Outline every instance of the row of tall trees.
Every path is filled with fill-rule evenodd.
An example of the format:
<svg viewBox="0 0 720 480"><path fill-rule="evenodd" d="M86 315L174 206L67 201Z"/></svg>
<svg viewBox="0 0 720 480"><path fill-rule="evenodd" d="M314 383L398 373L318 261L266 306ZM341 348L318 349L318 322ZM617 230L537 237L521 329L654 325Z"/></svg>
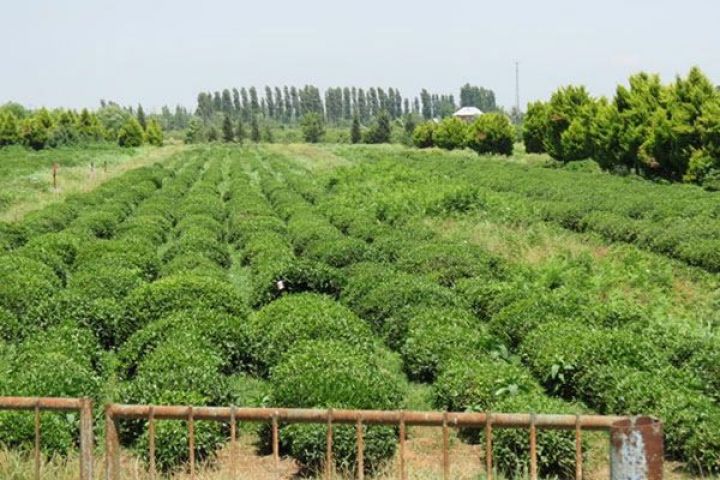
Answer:
<svg viewBox="0 0 720 480"><path fill-rule="evenodd" d="M685 78L678 76L673 83L663 84L658 75L642 73L631 76L628 85L619 85L613 99L593 98L583 86L570 86L558 89L547 102L537 102L529 104L524 122L524 140L527 152L546 152L554 158L565 162L593 158L605 169L612 171L631 171L648 176L720 186L720 92L698 68L693 68Z"/></svg>
<svg viewBox="0 0 720 480"><path fill-rule="evenodd" d="M418 96L411 99L403 96L399 89L374 87L366 89L355 87L333 87L322 92L315 86L307 85L301 88L293 86L275 87L266 86L261 92L256 87L227 89L213 92L202 92L198 94L195 114L206 123L211 122L219 123L225 115L248 122L257 115L285 124L299 122L307 113L317 113L326 122L333 124L352 121L355 116L364 124L371 122L382 112L386 112L390 119L396 119L413 114L428 119L449 117L458 107L454 95L435 94L423 89ZM493 111L497 109L494 93L490 90L467 84L461 88L461 106L472 105L484 111ZM176 111L174 118L190 119L180 114ZM168 108L167 117L171 116Z"/></svg>
<svg viewBox="0 0 720 480"><path fill-rule="evenodd" d="M0 147L12 145L22 145L36 150L84 143L115 142L124 146L137 146L146 142L156 145L163 144L163 129L155 117L148 119L140 105L135 112L132 108L124 108L114 103L103 101L99 110L93 111L86 109L78 111L63 109L48 110L44 108L29 110L16 103L10 103L0 106Z"/></svg>

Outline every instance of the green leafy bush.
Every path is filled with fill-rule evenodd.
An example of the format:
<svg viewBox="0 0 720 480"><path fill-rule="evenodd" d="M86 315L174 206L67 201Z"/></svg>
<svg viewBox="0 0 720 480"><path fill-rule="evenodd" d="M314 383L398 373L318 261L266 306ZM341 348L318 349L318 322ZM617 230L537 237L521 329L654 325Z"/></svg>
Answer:
<svg viewBox="0 0 720 480"><path fill-rule="evenodd" d="M187 338L202 340L212 345L220 354L223 360L223 372L230 373L251 368L252 362L250 355L251 345L249 331L246 318L208 309L198 309L175 312L150 323L134 333L118 350L118 361L123 377L127 379L134 377L143 358L162 343L184 342Z"/></svg>
<svg viewBox="0 0 720 480"><path fill-rule="evenodd" d="M342 293L341 300L362 318L370 322L376 332L382 332L385 328L384 323L387 318L407 307L453 307L458 305L459 301L452 291L436 284L428 279L412 275L390 271L384 265L358 264L360 268L350 271L348 282Z"/></svg>
<svg viewBox="0 0 720 480"><path fill-rule="evenodd" d="M314 293L300 293L282 297L266 305L252 317L250 322L253 341L253 349L258 368L269 369L276 365L295 343L305 340L335 340L344 341L359 348L372 348L375 342L368 325L351 311L327 296Z"/></svg>
<svg viewBox="0 0 720 480"><path fill-rule="evenodd" d="M91 330L102 345L106 348L111 348L120 344L134 331L135 325L127 321L124 305L114 298L94 295L91 291L86 291L78 289L69 289L60 292L52 297L43 300L34 305L26 315L20 335L25 335L33 329L40 329L59 324L69 320L74 322Z"/></svg>
<svg viewBox="0 0 720 480"><path fill-rule="evenodd" d="M415 147L422 148L429 148L435 146L435 141L434 136L436 128L436 124L431 121L419 124L415 128L412 135L412 140Z"/></svg>
<svg viewBox="0 0 720 480"><path fill-rule="evenodd" d="M402 406L403 384L397 372L388 370L378 362L372 351L358 349L343 342L333 341L310 341L297 344L271 372L272 404L288 407L386 409L396 409ZM294 425L282 428L281 435L283 448L310 470L317 470L324 458L325 427L317 425ZM367 428L365 458L365 467L370 472L376 471L383 462L392 456L397 441L391 427L371 426ZM355 440L352 434L353 426L335 428L334 448L337 465L351 469L355 466Z"/></svg>
<svg viewBox="0 0 720 480"><path fill-rule="evenodd" d="M491 356L479 357L457 357L449 360L433 385L433 403L436 408L451 411L463 411L468 410L481 411L496 410L495 405L507 396L521 395L526 394L538 395L542 393L542 388L532 376L529 371L517 363L492 358Z"/></svg>
<svg viewBox="0 0 720 480"><path fill-rule="evenodd" d="M108 269L135 267L141 271L145 280L153 280L157 275L160 267L160 263L155 245L143 238L133 237L113 240L101 240L93 241L84 245L77 255L76 264L76 270L101 271Z"/></svg>
<svg viewBox="0 0 720 480"><path fill-rule="evenodd" d="M163 278L153 283L144 285L133 291L128 297L126 302L129 314L129 321L140 327L171 313L183 310L210 309L237 315L246 316L247 308L236 289L230 284L206 277L197 277L185 275L181 276L176 275Z"/></svg>
<svg viewBox="0 0 720 480"><path fill-rule="evenodd" d="M447 117L438 124L435 129L433 135L434 144L441 148L449 150L465 148L468 134L468 124L464 121L456 117Z"/></svg>
<svg viewBox="0 0 720 480"><path fill-rule="evenodd" d="M38 261L13 255L0 256L0 297L0 306L20 317L26 313L33 305L54 294L60 286L60 281L51 268Z"/></svg>
<svg viewBox="0 0 720 480"><path fill-rule="evenodd" d="M507 116L501 113L491 113L481 115L468 127L467 134L467 146L473 150L480 154L492 154L511 155L513 151L513 146L515 134L513 127Z"/></svg>
<svg viewBox="0 0 720 480"><path fill-rule="evenodd" d="M468 312L457 309L426 309L409 320L407 339L401 348L405 371L411 379L426 382L433 382L449 361L455 358L461 358L465 359L485 356L497 347L497 342L487 333L483 327L474 320Z"/></svg>
<svg viewBox="0 0 720 480"><path fill-rule="evenodd" d="M312 242L306 247L304 254L308 258L322 262L335 267L341 268L351 264L366 260L370 254L370 249L364 241L358 239L347 237L325 239Z"/></svg>
<svg viewBox="0 0 720 480"><path fill-rule="evenodd" d="M217 233L199 226L187 228L180 237L173 241L165 252L163 259L166 262L179 255L197 255L206 257L221 266L225 268L230 265L230 256L225 244L217 240Z"/></svg>

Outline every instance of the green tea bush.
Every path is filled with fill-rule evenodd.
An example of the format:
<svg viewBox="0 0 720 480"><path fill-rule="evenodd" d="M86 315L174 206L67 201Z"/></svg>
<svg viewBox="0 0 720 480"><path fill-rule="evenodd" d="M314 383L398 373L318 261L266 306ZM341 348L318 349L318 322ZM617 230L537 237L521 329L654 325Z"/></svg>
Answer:
<svg viewBox="0 0 720 480"><path fill-rule="evenodd" d="M79 217L72 223L71 230L81 234L88 234L103 239L108 239L113 237L118 226L127 213L120 208L110 208L106 207L101 210L90 212Z"/></svg>
<svg viewBox="0 0 720 480"><path fill-rule="evenodd" d="M0 347L2 344L3 340L12 341L16 340L20 338L23 327L16 315L5 308L0 307Z"/></svg>
<svg viewBox="0 0 720 480"><path fill-rule="evenodd" d="M538 476L545 478L572 478L575 473L575 437L573 432L544 429L537 429L537 448ZM509 477L520 477L526 475L529 469L529 437L526 430L521 429L495 429L493 436L493 457L498 470ZM579 407L565 403L558 399L546 397L542 394L529 393L525 394L506 396L495 404L495 410L505 412L516 412L570 414L581 413ZM586 444L583 451L587 451Z"/></svg>
<svg viewBox="0 0 720 480"><path fill-rule="evenodd" d="M62 202L49 205L45 208L28 213L23 219L22 224L22 228L26 235L31 238L38 235L53 232L57 232L67 227L78 215L78 208L67 202Z"/></svg>
<svg viewBox="0 0 720 480"><path fill-rule="evenodd" d="M420 307L454 307L458 305L459 301L452 291L436 284L430 280L422 277L397 272L385 273L382 266L375 267L373 271L368 271L365 263L358 271L351 272L346 287L343 291L340 299L362 318L370 322L376 332L382 332L387 318L409 306Z"/></svg>
<svg viewBox="0 0 720 480"><path fill-rule="evenodd" d="M297 293L310 291L337 297L341 290L343 283L341 271L321 262L317 262L288 256L284 258L274 259L269 262L260 262L257 270L253 276L253 284L252 301L253 305L258 306L269 302L285 293ZM278 281L282 281L283 289L278 288Z"/></svg>
<svg viewBox="0 0 720 480"><path fill-rule="evenodd" d="M0 300L0 306L20 317L26 313L33 305L54 294L57 289L61 286L60 281L51 268L38 261L14 255L2 255L0 259Z"/></svg>
<svg viewBox="0 0 720 480"><path fill-rule="evenodd" d="M177 210L176 213L177 218L184 218L193 215L209 216L219 222L223 222L226 217L224 205L220 198L219 194L215 195L207 193L203 193L191 192Z"/></svg>
<svg viewBox="0 0 720 480"><path fill-rule="evenodd" d="M160 343L145 355L140 362L134 377L127 386L124 396L127 401L143 404L155 404L172 397L173 392L187 392L202 395L205 400L202 404L222 404L224 397L224 378L221 371L224 362L218 350L204 339L184 335L183 337L176 336Z"/></svg>
<svg viewBox="0 0 720 480"><path fill-rule="evenodd" d="M490 356L479 356L477 357L457 357L449 360L433 385L433 403L436 408L451 411L464 411L468 410L479 411L497 410L494 406L507 396L528 394L537 395L542 393L542 388L532 376L529 371L520 364L499 359L495 359Z"/></svg>
<svg viewBox="0 0 720 480"><path fill-rule="evenodd" d="M152 283L144 285L129 294L126 303L128 309L129 321L140 327L171 313L184 310L209 309L235 315L246 316L247 308L235 287L228 283L206 277L182 276L175 275L163 278Z"/></svg>
<svg viewBox="0 0 720 480"><path fill-rule="evenodd" d="M0 253L19 247L27 241L27 237L23 227L17 223L0 222Z"/></svg>
<svg viewBox="0 0 720 480"><path fill-rule="evenodd" d="M22 247L14 252L25 257L40 261L53 269L60 279L64 281L67 277L69 267L73 264L81 242L81 238L66 232L46 234L32 238Z"/></svg>
<svg viewBox="0 0 720 480"><path fill-rule="evenodd" d="M472 277L481 277L496 278L500 276L503 268L501 260L489 254L482 249L472 245L437 243L419 243L399 253L396 264L399 269L411 273L429 275L443 285L448 286L454 286L455 282L463 278Z"/></svg>
<svg viewBox="0 0 720 480"><path fill-rule="evenodd" d="M403 384L398 372L386 370L383 365L379 364L372 351L363 350L339 341L310 341L297 344L271 372L272 404L288 407L383 409L402 408ZM283 448L310 470L317 470L324 458L325 427L320 425L294 425L282 428L281 435ZM365 467L370 472L376 471L383 462L393 455L396 439L392 427L372 426L367 428L365 458ZM334 449L337 466L354 469L356 452L352 426L335 428Z"/></svg>
<svg viewBox="0 0 720 480"><path fill-rule="evenodd" d="M79 289L68 289L60 292L52 297L43 300L34 305L25 316L24 329L20 331L20 335L25 335L32 329L42 329L54 325L58 325L69 320L90 329L103 347L111 348L121 344L134 330L135 326L130 322L126 318L124 305L116 298L95 295L90 291Z"/></svg>
<svg viewBox="0 0 720 480"><path fill-rule="evenodd" d="M248 325L245 317L232 315L207 309L199 309L175 312L148 324L133 334L118 350L117 358L122 376L127 379L134 377L138 367L144 357L162 343L182 342L189 338L207 341L219 352L223 361L223 372L230 373L251 368L252 362L250 356L251 344Z"/></svg>
<svg viewBox="0 0 720 480"><path fill-rule="evenodd" d="M322 262L335 267L341 268L351 264L367 260L370 254L370 250L365 242L355 238L343 237L313 241L307 246L303 254L308 258Z"/></svg>
<svg viewBox="0 0 720 480"><path fill-rule="evenodd" d="M598 328L585 325L581 322L568 320L544 322L541 327L531 330L520 346L520 351L533 373L550 389L567 398L571 398L581 393L577 379L594 365L632 365L639 369L656 370L667 364L661 352L657 352L650 340L643 336L634 336L627 330Z"/></svg>
<svg viewBox="0 0 720 480"><path fill-rule="evenodd" d="M121 224L117 230L116 237L120 239L127 238L142 238L154 245L160 245L167 240L168 233L171 229L171 221L164 216L156 214L145 214L139 215L137 211L136 214Z"/></svg>
<svg viewBox="0 0 720 480"><path fill-rule="evenodd" d="M205 230L211 232L215 235L215 239L219 241L223 240L225 227L220 222L207 215L194 214L185 217L180 220L175 227L176 232L181 236L192 230L199 229Z"/></svg>
<svg viewBox="0 0 720 480"><path fill-rule="evenodd" d="M96 347L91 334L70 324L66 324L28 339L19 346L15 352L5 357L6 363L2 370L4 379L0 382L0 395L19 396L82 397L87 396L97 398L100 390L100 382L92 366L92 352ZM76 443L78 428L78 416L74 414L61 415L56 413L47 413L41 415L42 433L41 449L48 454L66 454ZM1 412L0 417L0 428L3 432L3 442L10 447L32 447L34 440L34 423L32 414L25 412Z"/></svg>
<svg viewBox="0 0 720 480"><path fill-rule="evenodd" d="M477 117L467 130L467 146L479 154L491 154L512 155L515 133L508 117L504 114L490 112Z"/></svg>
<svg viewBox="0 0 720 480"><path fill-rule="evenodd" d="M226 269L230 264L230 256L226 245L217 240L217 234L207 229L199 227L189 227L182 233L180 237L173 241L163 255L163 260L166 262L179 255L197 255L206 257Z"/></svg>
<svg viewBox="0 0 720 480"><path fill-rule="evenodd" d="M91 264L73 274L68 283L68 288L84 292L88 297L103 298L111 298L120 301L124 299L131 291L146 283L141 270L135 267L124 267L99 264L96 266Z"/></svg>
<svg viewBox="0 0 720 480"><path fill-rule="evenodd" d="M259 369L266 371L276 365L295 343L305 340L334 340L343 341L360 348L373 348L375 343L372 333L367 324L346 307L336 302L330 297L314 293L300 293L282 297L266 305L251 318L250 322L254 356Z"/></svg>
<svg viewBox="0 0 720 480"><path fill-rule="evenodd" d="M225 399L224 378L220 373L223 360L219 354L209 343L196 339L187 338L183 341L170 341L160 344L143 359L138 368L137 375L127 386L123 396L125 401L146 404L183 404L198 405L223 404ZM178 422L160 422L157 426L157 446L156 455L158 467L165 471L169 470L187 461L187 427ZM220 424L216 422L196 422L195 457L201 461L214 453L219 445L225 440ZM147 452L147 429L143 429L144 433L134 442L136 449Z"/></svg>
<svg viewBox="0 0 720 480"><path fill-rule="evenodd" d="M160 276L165 277L173 275L190 275L200 277L209 277L219 281L223 281L227 279L228 272L214 261L206 257L188 253L186 254L179 254L175 256L161 268Z"/></svg>
<svg viewBox="0 0 720 480"><path fill-rule="evenodd" d="M487 333L481 324L471 320L470 314L456 309L441 311L435 310L426 310L413 318L409 322L407 338L401 350L404 363L404 368L410 378L417 381L428 382L433 382L449 361L455 358L465 359L486 356L497 347L497 341Z"/></svg>
<svg viewBox="0 0 720 480"><path fill-rule="evenodd" d="M144 280L152 280L157 276L160 266L160 261L158 257L156 246L143 238L132 237L128 238L109 240L98 240L85 244L77 255L75 267L78 270L96 270L134 267L142 271Z"/></svg>
<svg viewBox="0 0 720 480"><path fill-rule="evenodd" d="M229 241L241 248L254 236L263 232L272 232L283 236L287 234L287 228L284 222L277 217L276 216L256 216L235 218L231 218L229 228Z"/></svg>

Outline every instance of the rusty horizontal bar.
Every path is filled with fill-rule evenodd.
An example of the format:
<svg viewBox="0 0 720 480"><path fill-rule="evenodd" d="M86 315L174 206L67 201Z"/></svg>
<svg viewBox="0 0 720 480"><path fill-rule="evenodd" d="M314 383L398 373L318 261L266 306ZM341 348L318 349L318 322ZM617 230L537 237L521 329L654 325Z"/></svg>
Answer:
<svg viewBox="0 0 720 480"><path fill-rule="evenodd" d="M487 423L488 414L477 412L439 412L417 411L351 410L333 409L331 414L329 410L311 409L234 408L234 418L240 421L254 421L258 422L271 421L275 415L279 422L304 423L326 423L331 416L333 424L355 424L359 421L366 424L398 425L402 414L405 425L422 426L442 426L445 420L449 427L481 427ZM614 423L629 418L625 416L534 414L536 428L573 430L579 425L584 430L609 430ZM153 406L154 419L169 419L188 420L191 410L194 420L229 421L232 417L233 409L229 407L201 407L175 406ZM533 414L501 413L491 413L493 428L530 427L532 422ZM140 405L110 404L107 411L115 418L130 419L141 419L148 418L150 414L150 406Z"/></svg>
<svg viewBox="0 0 720 480"><path fill-rule="evenodd" d="M83 404L83 400L79 398L43 397L8 397L0 396L0 410L33 410L37 407L41 410L64 411L74 411L81 410Z"/></svg>

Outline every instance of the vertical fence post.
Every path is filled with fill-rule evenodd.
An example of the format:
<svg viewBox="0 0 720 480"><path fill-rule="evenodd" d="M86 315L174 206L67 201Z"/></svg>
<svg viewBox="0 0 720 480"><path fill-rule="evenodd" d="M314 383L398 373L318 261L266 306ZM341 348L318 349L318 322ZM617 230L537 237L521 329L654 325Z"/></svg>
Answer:
<svg viewBox="0 0 720 480"><path fill-rule="evenodd" d="M486 476L487 480L493 480L493 437L492 422L493 418L491 413L487 411L486 415L485 432L485 450L486 472Z"/></svg>
<svg viewBox="0 0 720 480"><path fill-rule="evenodd" d="M272 442L275 471L276 478L280 479L281 475L280 463L279 442L279 429L278 418L279 412L276 411L272 417Z"/></svg>
<svg viewBox="0 0 720 480"><path fill-rule="evenodd" d="M357 465L357 480L364 480L364 436L362 419L358 418L356 425L357 445L356 461Z"/></svg>
<svg viewBox="0 0 720 480"><path fill-rule="evenodd" d="M535 413L531 414L530 433L530 480L538 480L537 454L537 437L536 418Z"/></svg>
<svg viewBox="0 0 720 480"><path fill-rule="evenodd" d="M188 441L190 470L190 474L191 480L195 480L195 432L194 413L192 405L188 411Z"/></svg>
<svg viewBox="0 0 720 480"><path fill-rule="evenodd" d="M92 401L88 397L81 400L80 423L80 476L81 480L92 480L93 476L93 470L94 462L93 451L94 447L93 442L93 422Z"/></svg>
<svg viewBox="0 0 720 480"><path fill-rule="evenodd" d="M407 480L406 465L406 435L405 412L400 412L399 431L400 442L399 461L399 476L400 480Z"/></svg>
<svg viewBox="0 0 720 480"><path fill-rule="evenodd" d="M41 423L39 399L36 399L34 410L34 475L36 480L40 480L41 470L40 435L41 437Z"/></svg>
<svg viewBox="0 0 720 480"><path fill-rule="evenodd" d="M107 405L105 409L106 433L106 455L105 459L106 463L106 480L118 480L120 476L119 447L119 438L117 424L112 412L112 405Z"/></svg>
<svg viewBox="0 0 720 480"><path fill-rule="evenodd" d="M583 473L583 459L582 442L582 438L581 419L579 413L576 417L575 433L575 437L576 475L576 480L581 480Z"/></svg>
<svg viewBox="0 0 720 480"><path fill-rule="evenodd" d="M448 413L444 412L442 429L443 429L442 435L443 437L443 479L445 480L449 480L450 478L449 436L448 417Z"/></svg>
<svg viewBox="0 0 720 480"><path fill-rule="evenodd" d="M636 417L616 422L610 429L610 466L611 480L662 480L663 472L663 457L664 451L662 425L659 421L648 417Z"/></svg>
<svg viewBox="0 0 720 480"><path fill-rule="evenodd" d="M155 417L154 406L151 405L149 409L148 422L148 445L149 467L150 480L155 480L157 475L156 464L156 449L155 440L156 436L155 423Z"/></svg>
<svg viewBox="0 0 720 480"><path fill-rule="evenodd" d="M327 421L326 444L325 474L326 480L331 480L334 468L333 463L333 425L332 420L333 412L330 408L327 413Z"/></svg>

